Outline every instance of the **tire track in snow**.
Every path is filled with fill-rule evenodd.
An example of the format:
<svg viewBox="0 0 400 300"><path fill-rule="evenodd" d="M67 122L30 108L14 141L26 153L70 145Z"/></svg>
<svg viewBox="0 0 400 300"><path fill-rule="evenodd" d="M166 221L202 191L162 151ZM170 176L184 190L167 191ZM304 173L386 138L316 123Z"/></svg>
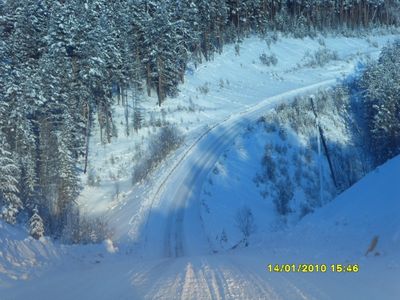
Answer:
<svg viewBox="0 0 400 300"><path fill-rule="evenodd" d="M255 121L266 112L272 109L282 102L290 102L294 97L309 94L321 88L328 87L333 85L338 81L335 79L330 79L310 85L292 90L267 98L259 103L231 116L227 117L221 122L213 125L200 135L189 147L168 173L160 184L152 197L149 211L144 228L145 233L145 242L144 249L149 246L149 225L153 210L156 201L167 201L172 198L172 204L169 205L169 212L167 218L162 248L164 248L164 256L169 257L178 257L188 254L185 248L185 239L184 232L185 212L189 201L193 193L189 188L202 185L206 177L222 153L231 143L238 134L243 120ZM205 145L205 153L199 152L203 155L198 159L191 162L189 160L196 148L200 148ZM196 162L200 169L193 174L190 168ZM187 164L190 169L179 172L184 176L176 176L179 167L183 169ZM201 222L200 209L196 215L197 220L191 219L191 222ZM195 194L191 204L196 203L198 195ZM192 241L201 238L192 236Z"/></svg>

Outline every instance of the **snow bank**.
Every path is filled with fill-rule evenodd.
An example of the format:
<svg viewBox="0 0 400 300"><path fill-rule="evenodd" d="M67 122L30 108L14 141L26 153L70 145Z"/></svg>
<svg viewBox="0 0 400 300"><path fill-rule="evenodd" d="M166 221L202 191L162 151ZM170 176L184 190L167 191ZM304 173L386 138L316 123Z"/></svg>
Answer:
<svg viewBox="0 0 400 300"><path fill-rule="evenodd" d="M113 240L107 239L104 241L104 245L105 247L107 252L112 254L117 252L118 250L118 248L114 246L113 242L111 241Z"/></svg>
<svg viewBox="0 0 400 300"><path fill-rule="evenodd" d="M299 225L298 232L306 233L310 236L322 236L331 243L354 250L354 255L359 257L365 254L371 242L376 235L379 239L375 251L371 254L379 256L387 256L400 255L400 187L398 174L400 174L400 156L397 156L366 176L352 187L339 196L333 201L313 214L305 217Z"/></svg>
<svg viewBox="0 0 400 300"><path fill-rule="evenodd" d="M49 261L54 262L59 259L61 253L59 247L55 246L50 238L41 238L40 240L36 240L31 237L27 237L27 233L19 228L9 225L0 220L0 284L3 277L3 280L12 279L16 280L20 279L25 280L29 278L31 274L37 271Z"/></svg>

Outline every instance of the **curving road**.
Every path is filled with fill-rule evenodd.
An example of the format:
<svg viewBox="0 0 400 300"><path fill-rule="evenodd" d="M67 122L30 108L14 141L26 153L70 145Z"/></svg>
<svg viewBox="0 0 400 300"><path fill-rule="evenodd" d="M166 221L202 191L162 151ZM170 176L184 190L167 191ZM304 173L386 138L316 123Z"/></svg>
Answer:
<svg viewBox="0 0 400 300"><path fill-rule="evenodd" d="M290 101L296 96L304 95L314 92L318 89L331 86L336 83L336 79L331 79L283 93L266 99L256 105L229 117L210 128L199 137L184 153L174 166L158 188L152 200L152 205L144 229L145 241L144 256L161 257L176 257L208 254L213 252L209 245L201 220L199 196L204 182L220 156L225 151L248 122L253 122L280 103Z"/></svg>

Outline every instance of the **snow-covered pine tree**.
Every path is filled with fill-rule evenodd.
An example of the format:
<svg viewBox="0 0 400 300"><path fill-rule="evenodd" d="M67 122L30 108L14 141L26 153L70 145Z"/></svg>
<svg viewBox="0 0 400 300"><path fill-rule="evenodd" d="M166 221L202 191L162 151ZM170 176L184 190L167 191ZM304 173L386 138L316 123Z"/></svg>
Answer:
<svg viewBox="0 0 400 300"><path fill-rule="evenodd" d="M212 43L214 46L213 50L222 53L224 43L229 40L231 40L225 33L226 27L228 20L228 8L226 4L226 1L222 0L212 0L210 3L210 7L211 27Z"/></svg>
<svg viewBox="0 0 400 300"><path fill-rule="evenodd" d="M362 86L366 89L365 108L365 117L369 132L370 142L370 146L376 159L376 163L380 164L397 154L400 150L400 70L400 41L397 41L391 45L384 48L378 61L370 64L364 73L362 80Z"/></svg>
<svg viewBox="0 0 400 300"><path fill-rule="evenodd" d="M186 64L189 59L193 59L194 63L199 63L201 60L201 33L199 13L198 9L194 1L190 0L172 0L171 4L174 9L173 14L173 20L179 20L178 29L179 34L182 38L182 46L179 48L182 61L184 65L180 66L182 72L181 73L180 79L183 83L184 79L184 73L186 66Z"/></svg>
<svg viewBox="0 0 400 300"><path fill-rule="evenodd" d="M178 91L177 86L179 82L179 65L177 65L177 49L181 41L181 37L178 33L179 22L173 20L173 11L172 7L168 5L168 1L157 4L153 3L149 3L151 13L148 17L146 27L146 31L144 45L146 48L146 56L144 60L149 69L147 73L149 85L157 91L158 101L160 107L167 95L174 96Z"/></svg>
<svg viewBox="0 0 400 300"><path fill-rule="evenodd" d="M22 203L19 197L19 192L17 187L18 183L19 174L19 170L15 161L10 151L9 150L9 146L7 142L5 137L0 130L0 217L7 222L11 224L16 224L16 217L19 212L23 207Z"/></svg>
<svg viewBox="0 0 400 300"><path fill-rule="evenodd" d="M112 107L113 103L112 92L112 88L113 82L118 83L121 77L121 60L120 53L117 48L117 44L115 37L111 31L113 27L109 23L110 16L106 10L107 2L103 0L97 0L88 4L87 15L91 29L87 32L85 46L83 49L85 62L84 66L85 68L84 72L86 75L84 78L90 88L91 101L97 112L100 129L101 139L103 143L110 143L114 127L112 116Z"/></svg>
<svg viewBox="0 0 400 300"><path fill-rule="evenodd" d="M5 91L0 93L4 96L3 100L6 105L5 113L7 117L1 118L3 122L2 127L15 160L18 164L19 173L22 177L18 179L19 195L25 206L29 206L32 199L36 179L35 172L36 149L34 131L34 116L36 111L41 103L41 96L40 75L37 70L39 59L43 52L43 39L47 17L45 5L27 1L12 1L5 4L4 18L6 24L12 23L12 25L5 25L6 30L1 31L1 40L5 42L5 47L1 50L0 65L4 68L0 73L0 85ZM35 18L30 17L35 13Z"/></svg>
<svg viewBox="0 0 400 300"><path fill-rule="evenodd" d="M29 233L33 238L38 239L39 239L44 236L44 232L45 233L43 220L40 216L37 208L36 206L33 210L33 213L30 219L29 220Z"/></svg>
<svg viewBox="0 0 400 300"><path fill-rule="evenodd" d="M79 193L79 182L76 165L77 163L73 156L71 149L73 137L72 137L70 128L73 126L72 119L67 112L65 112L63 125L57 135L57 142L58 148L57 159L59 166L57 177L58 185L56 208L56 212L58 227L57 231L61 233L64 226L65 226L68 213L68 209L75 200Z"/></svg>

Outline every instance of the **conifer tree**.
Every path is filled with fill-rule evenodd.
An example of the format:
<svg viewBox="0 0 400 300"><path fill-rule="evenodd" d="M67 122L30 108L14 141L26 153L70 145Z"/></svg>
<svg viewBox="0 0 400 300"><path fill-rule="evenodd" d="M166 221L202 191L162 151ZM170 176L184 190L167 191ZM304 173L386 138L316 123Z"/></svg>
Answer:
<svg viewBox="0 0 400 300"><path fill-rule="evenodd" d="M38 239L39 239L44 236L44 232L45 233L43 220L40 216L37 208L36 206L33 210L33 214L29 220L29 233L33 238Z"/></svg>
<svg viewBox="0 0 400 300"><path fill-rule="evenodd" d="M22 203L19 197L19 192L17 187L18 183L18 174L19 172L18 167L10 151L9 150L9 146L4 136L0 130L0 217L7 222L11 224L15 224L17 215L23 207Z"/></svg>

